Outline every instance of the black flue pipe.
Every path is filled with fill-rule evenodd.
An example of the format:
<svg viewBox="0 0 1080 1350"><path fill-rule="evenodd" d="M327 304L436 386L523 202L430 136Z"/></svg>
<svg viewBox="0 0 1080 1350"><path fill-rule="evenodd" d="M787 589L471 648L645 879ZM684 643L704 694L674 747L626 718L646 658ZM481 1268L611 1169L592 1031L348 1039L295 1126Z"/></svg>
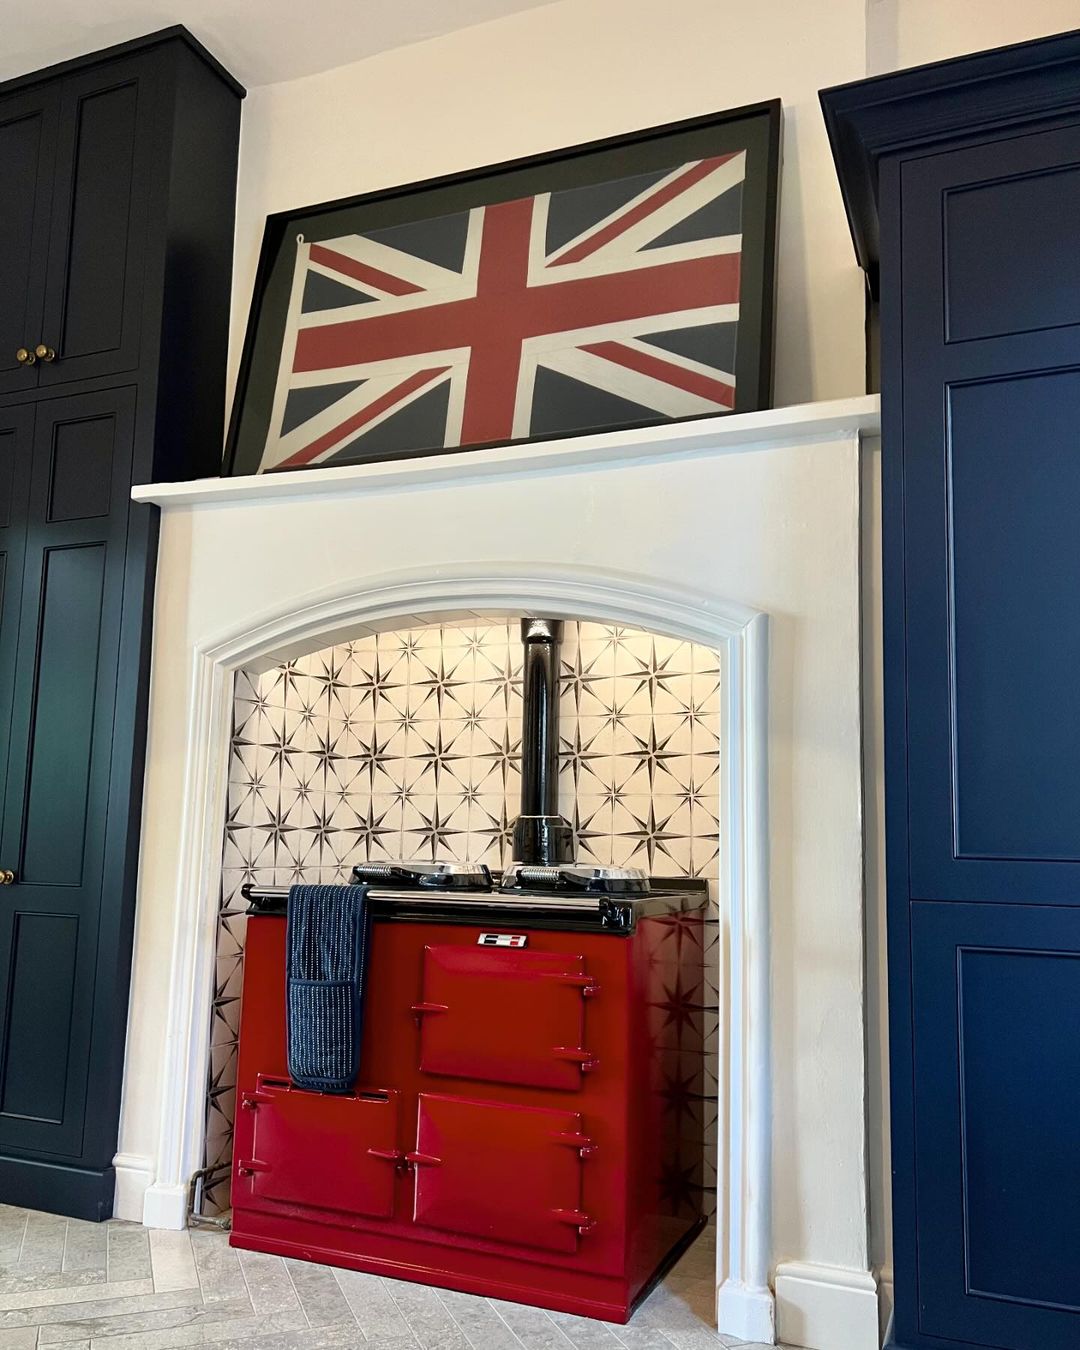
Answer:
<svg viewBox="0 0 1080 1350"><path fill-rule="evenodd" d="M521 812L513 828L513 860L529 864L551 866L573 860L572 826L558 814L559 695L559 651L563 628L562 621L532 617L521 621L521 635L524 646Z"/></svg>

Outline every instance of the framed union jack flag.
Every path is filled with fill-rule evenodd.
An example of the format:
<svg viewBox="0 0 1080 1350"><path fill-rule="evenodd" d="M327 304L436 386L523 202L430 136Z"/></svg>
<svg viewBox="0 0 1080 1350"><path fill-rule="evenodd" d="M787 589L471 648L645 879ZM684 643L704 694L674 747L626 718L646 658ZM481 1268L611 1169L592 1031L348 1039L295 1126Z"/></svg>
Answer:
<svg viewBox="0 0 1080 1350"><path fill-rule="evenodd" d="M768 407L770 399L780 108L773 102L477 172L269 217L231 427L226 473L279 471L457 450Z"/></svg>

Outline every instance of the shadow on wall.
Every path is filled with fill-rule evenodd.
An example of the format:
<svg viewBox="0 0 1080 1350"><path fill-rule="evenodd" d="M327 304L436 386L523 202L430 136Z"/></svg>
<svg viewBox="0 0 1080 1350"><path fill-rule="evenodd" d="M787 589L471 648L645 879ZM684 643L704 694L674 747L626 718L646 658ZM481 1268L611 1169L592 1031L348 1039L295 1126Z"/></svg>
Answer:
<svg viewBox="0 0 1080 1350"><path fill-rule="evenodd" d="M381 634L323 650L258 675L237 672L208 1083L206 1165L214 1168L204 1199L205 1213L227 1210L235 1095L235 1062L245 924L242 883L345 882L353 863L367 859L467 859L500 868L510 860L510 829L519 809L522 648L516 619L466 627L438 625ZM656 875L701 877L711 882L703 984L693 990L676 987L655 1011L657 1036L681 1040L688 1026L704 1022L705 1061L694 1055L667 1094L685 1144L678 1173L666 1179L671 1200L715 1210L718 1035L718 950L720 659L712 649L623 627L567 622L562 649L560 811L573 822L578 860L641 867Z"/></svg>

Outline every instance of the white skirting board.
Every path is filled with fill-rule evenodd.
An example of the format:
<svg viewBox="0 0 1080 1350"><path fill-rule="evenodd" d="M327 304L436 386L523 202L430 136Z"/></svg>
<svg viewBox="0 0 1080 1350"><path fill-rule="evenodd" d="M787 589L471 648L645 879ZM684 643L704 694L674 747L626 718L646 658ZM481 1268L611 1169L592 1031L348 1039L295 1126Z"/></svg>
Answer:
<svg viewBox="0 0 1080 1350"><path fill-rule="evenodd" d="M145 1193L154 1180L154 1160L149 1156L127 1153L117 1153L112 1161L115 1172L115 1188L113 1212L115 1218L143 1223Z"/></svg>
<svg viewBox="0 0 1080 1350"><path fill-rule="evenodd" d="M801 1262L786 1262L777 1266L775 1281L777 1338L780 1342L818 1350L881 1350L877 1281L873 1273Z"/></svg>
<svg viewBox="0 0 1080 1350"><path fill-rule="evenodd" d="M142 1210L138 1218L147 1228L158 1229L180 1230L186 1227L188 1210L188 1187L181 1185L174 1185L156 1181L144 1193Z"/></svg>

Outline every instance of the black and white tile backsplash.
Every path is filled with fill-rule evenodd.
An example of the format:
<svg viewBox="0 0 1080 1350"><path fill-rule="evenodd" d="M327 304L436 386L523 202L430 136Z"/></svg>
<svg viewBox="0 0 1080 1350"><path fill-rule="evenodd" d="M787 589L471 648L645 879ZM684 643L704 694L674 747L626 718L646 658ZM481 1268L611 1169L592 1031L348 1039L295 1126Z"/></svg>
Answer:
<svg viewBox="0 0 1080 1350"><path fill-rule="evenodd" d="M386 633L320 651L260 675L237 673L219 930L207 1123L207 1164L225 1163L231 1158L236 1046L245 922L239 888L245 882L342 881L360 859L447 858L505 865L520 791L521 645L517 620L470 626L432 626ZM710 649L633 629L567 622L562 649L560 810L574 824L578 860L641 867L656 875L704 877L714 891L718 873L720 658ZM707 1210L715 1207L718 928L713 895L702 988L674 990L656 1016L675 1035L694 1018L704 1021L706 1056L669 1094L686 1144L683 1172L671 1184L689 1193L704 1191ZM206 1210L228 1208L228 1178L224 1170L208 1186Z"/></svg>

